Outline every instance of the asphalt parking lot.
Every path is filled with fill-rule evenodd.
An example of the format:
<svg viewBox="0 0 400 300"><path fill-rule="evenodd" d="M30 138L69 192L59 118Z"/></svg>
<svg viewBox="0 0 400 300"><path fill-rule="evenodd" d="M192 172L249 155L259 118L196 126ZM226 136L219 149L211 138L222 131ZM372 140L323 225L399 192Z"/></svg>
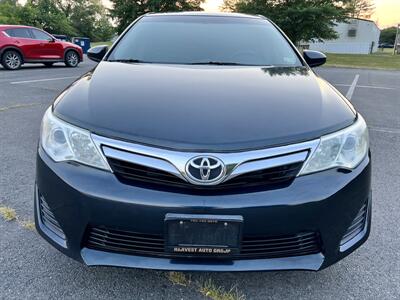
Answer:
<svg viewBox="0 0 400 300"><path fill-rule="evenodd" d="M89 268L64 256L40 238L36 232L21 225L33 220L33 191L35 168L35 154L41 118L45 110L54 98L58 94L77 77L94 67L94 63L87 60L76 69L66 68L61 64L52 68L37 66L28 66L13 72L6 71L0 67L0 206L9 206L17 211L18 221L7 222L0 217L0 299L51 299L62 298L85 299L205 299L193 283L183 287L172 283L167 272L99 267ZM345 94L349 95L354 106L362 113L369 124L373 166L373 224L370 238L367 243L350 256L329 268L317 273L300 271L252 273L192 273L187 275L194 282L210 279L217 285L228 291L233 285L248 299L400 299L400 293L400 171L400 72L329 68L319 68L317 72Z"/></svg>

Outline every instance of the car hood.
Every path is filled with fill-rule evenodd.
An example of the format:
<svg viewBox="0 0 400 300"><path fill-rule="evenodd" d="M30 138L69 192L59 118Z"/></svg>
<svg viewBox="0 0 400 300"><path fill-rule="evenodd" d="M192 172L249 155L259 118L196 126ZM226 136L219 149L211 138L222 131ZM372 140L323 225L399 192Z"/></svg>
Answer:
<svg viewBox="0 0 400 300"><path fill-rule="evenodd" d="M79 47L79 48L81 47L71 42L65 41L59 41L66 47L72 47L76 48Z"/></svg>
<svg viewBox="0 0 400 300"><path fill-rule="evenodd" d="M54 103L54 113L63 120L87 129L99 135L162 147L195 151L233 151L268 147L310 140L345 127L354 122L355 116L354 109L336 90L306 67L296 68L268 68L241 66L208 66L144 64L133 64L105 61L71 85Z"/></svg>

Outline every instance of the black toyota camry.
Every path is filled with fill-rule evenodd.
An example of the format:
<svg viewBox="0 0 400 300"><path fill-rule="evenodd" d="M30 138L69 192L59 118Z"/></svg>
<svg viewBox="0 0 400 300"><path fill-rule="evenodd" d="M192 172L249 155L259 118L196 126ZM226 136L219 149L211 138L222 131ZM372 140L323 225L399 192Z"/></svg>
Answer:
<svg viewBox="0 0 400 300"><path fill-rule="evenodd" d="M43 118L38 149L35 194L35 217L37 230L51 244L65 254L86 264L171 270L225 271L283 270L288 269L319 270L340 260L365 242L369 235L371 215L371 168L367 125L363 118L341 94L310 68L324 63L326 59L322 53L306 50L301 54L274 23L262 17L238 14L169 13L144 15L132 23L110 49L102 45L91 49L87 57L99 62L95 68L77 80L57 97Z"/></svg>

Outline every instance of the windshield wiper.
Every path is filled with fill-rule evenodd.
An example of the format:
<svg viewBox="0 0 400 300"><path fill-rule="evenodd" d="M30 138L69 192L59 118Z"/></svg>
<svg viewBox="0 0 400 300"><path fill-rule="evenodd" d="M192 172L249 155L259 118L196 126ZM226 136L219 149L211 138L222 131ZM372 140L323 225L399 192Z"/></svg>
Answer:
<svg viewBox="0 0 400 300"><path fill-rule="evenodd" d="M156 62L145 61L138 59L110 59L106 61L112 62L133 63L146 63L151 64L151 63L155 64L159 63L160 64L178 64L199 65L217 65L238 66L255 66L270 67L274 67L276 66L268 65L258 65L254 64L254 65L250 64L246 64L233 62L213 61L195 62L190 63L186 63Z"/></svg>
<svg viewBox="0 0 400 300"><path fill-rule="evenodd" d="M226 62L212 61L209 61L205 62L198 62L188 63L191 65L236 65L243 66L247 64L244 64L232 62Z"/></svg>

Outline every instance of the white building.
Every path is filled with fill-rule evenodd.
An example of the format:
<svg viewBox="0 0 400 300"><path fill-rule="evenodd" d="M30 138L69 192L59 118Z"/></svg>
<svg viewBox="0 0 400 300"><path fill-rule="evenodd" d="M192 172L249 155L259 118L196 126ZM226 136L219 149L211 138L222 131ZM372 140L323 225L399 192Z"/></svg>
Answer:
<svg viewBox="0 0 400 300"><path fill-rule="evenodd" d="M378 50L378 46L380 34L380 30L373 21L361 19L349 19L349 23L339 23L334 28L340 38L333 40L326 40L322 42L309 42L309 49L330 53L362 54L367 54L375 52Z"/></svg>

